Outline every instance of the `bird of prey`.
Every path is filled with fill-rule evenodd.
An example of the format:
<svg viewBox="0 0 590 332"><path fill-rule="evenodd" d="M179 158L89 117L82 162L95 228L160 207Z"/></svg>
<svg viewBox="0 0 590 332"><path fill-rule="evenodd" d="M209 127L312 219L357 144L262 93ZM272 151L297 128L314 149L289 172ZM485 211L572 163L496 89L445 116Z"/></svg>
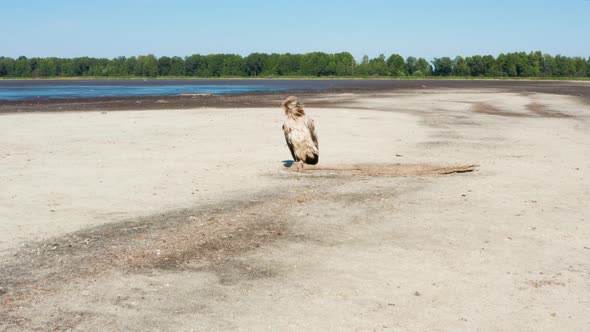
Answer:
<svg viewBox="0 0 590 332"><path fill-rule="evenodd" d="M319 148L313 120L305 114L303 106L295 96L291 96L282 101L282 106L286 114L287 118L282 128L283 128L285 139L294 160L298 164L298 168L306 164L314 165L318 163L319 159Z"/></svg>

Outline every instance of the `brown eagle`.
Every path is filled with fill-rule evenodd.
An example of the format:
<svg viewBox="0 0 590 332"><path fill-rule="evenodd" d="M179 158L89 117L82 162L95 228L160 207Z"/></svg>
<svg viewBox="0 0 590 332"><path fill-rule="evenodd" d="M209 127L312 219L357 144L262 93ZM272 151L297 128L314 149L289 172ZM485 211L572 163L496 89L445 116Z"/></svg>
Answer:
<svg viewBox="0 0 590 332"><path fill-rule="evenodd" d="M313 165L317 164L319 160L319 150L318 141L314 126L314 121L306 115L303 109L303 105L299 102L295 96L290 96L281 103L287 117L286 121L283 125L283 129L287 145L295 162L300 162Z"/></svg>

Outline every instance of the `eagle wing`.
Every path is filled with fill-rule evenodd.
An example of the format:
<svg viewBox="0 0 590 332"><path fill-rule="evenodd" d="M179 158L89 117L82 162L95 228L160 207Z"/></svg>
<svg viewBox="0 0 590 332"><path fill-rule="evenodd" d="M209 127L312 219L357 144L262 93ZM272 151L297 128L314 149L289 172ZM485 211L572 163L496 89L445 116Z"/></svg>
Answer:
<svg viewBox="0 0 590 332"><path fill-rule="evenodd" d="M286 142L287 145L294 160L296 161L298 160L295 155L294 148L293 144L290 138L290 136L291 128L285 124L283 124L282 129L283 129Z"/></svg>
<svg viewBox="0 0 590 332"><path fill-rule="evenodd" d="M311 135L311 138L317 150L319 150L319 146L317 136L315 131L314 120L308 117L306 119L306 123L305 123L308 128Z"/></svg>

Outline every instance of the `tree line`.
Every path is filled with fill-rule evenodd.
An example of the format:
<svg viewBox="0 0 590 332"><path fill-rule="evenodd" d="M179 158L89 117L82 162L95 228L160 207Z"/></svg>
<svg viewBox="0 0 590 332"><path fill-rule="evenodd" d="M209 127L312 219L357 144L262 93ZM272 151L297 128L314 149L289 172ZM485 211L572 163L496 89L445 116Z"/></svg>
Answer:
<svg viewBox="0 0 590 332"><path fill-rule="evenodd" d="M359 63L350 53L344 52L331 54L320 52L301 54L279 54L253 53L247 56L232 54L191 55L184 57L175 57L147 55L108 59L87 57L65 58L48 57L44 58L22 56L17 58L0 57L0 77L9 78L68 77L256 77L299 77L303 76L320 77L419 77L442 76L469 77L536 77L540 78L563 77L590 77L590 58L570 57L559 55L554 56L537 51L528 53L520 52L501 54L496 57L489 55L460 56L435 58L430 62L423 58L409 57L405 58L398 54L393 54L388 57L382 54L372 59L365 55Z"/></svg>

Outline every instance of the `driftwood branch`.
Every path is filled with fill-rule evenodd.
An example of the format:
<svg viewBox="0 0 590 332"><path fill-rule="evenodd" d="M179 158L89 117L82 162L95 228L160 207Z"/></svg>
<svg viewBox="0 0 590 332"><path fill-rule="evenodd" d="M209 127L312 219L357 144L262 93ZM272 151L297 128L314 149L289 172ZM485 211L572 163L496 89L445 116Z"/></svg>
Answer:
<svg viewBox="0 0 590 332"><path fill-rule="evenodd" d="M419 164L407 165L371 166L361 166L353 165L349 166L313 165L304 165L298 168L296 163L288 170L304 173L311 173L324 171L329 172L333 172L341 174L358 175L366 175L375 176L382 175L403 176L438 175L442 175L471 172L477 169L479 165L472 164L448 166L439 166Z"/></svg>

